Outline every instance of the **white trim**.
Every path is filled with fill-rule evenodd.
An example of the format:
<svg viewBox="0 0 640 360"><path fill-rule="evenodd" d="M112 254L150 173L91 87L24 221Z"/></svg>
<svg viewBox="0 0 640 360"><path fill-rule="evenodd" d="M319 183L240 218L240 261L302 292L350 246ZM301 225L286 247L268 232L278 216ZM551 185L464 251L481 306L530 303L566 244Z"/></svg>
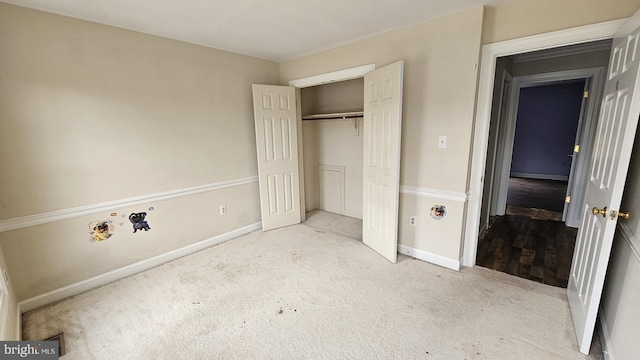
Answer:
<svg viewBox="0 0 640 360"><path fill-rule="evenodd" d="M375 64L368 64L360 66L336 71L293 80L289 81L289 86L300 88L310 87L333 82L342 81L363 77L368 72L375 70Z"/></svg>
<svg viewBox="0 0 640 360"><path fill-rule="evenodd" d="M140 272L193 253L254 231L262 229L262 223L258 222L196 243L126 266L94 277L89 279L54 290L19 302L18 305L20 312L26 312L51 303L60 300L70 297Z"/></svg>
<svg viewBox="0 0 640 360"><path fill-rule="evenodd" d="M16 330L15 339L19 341L22 340L22 313L20 309L20 305L16 306Z"/></svg>
<svg viewBox="0 0 640 360"><path fill-rule="evenodd" d="M0 339L6 339L6 333L8 329L6 327L8 320L9 310L8 312L9 302L9 293L7 284L5 278L5 270L0 267Z"/></svg>
<svg viewBox="0 0 640 360"><path fill-rule="evenodd" d="M426 197L444 200L448 200L458 202L464 202L468 200L468 194L464 193L441 190L409 186L404 185L400 187L400 193L405 194L413 195L422 197Z"/></svg>
<svg viewBox="0 0 640 360"><path fill-rule="evenodd" d="M602 351L604 360L615 360L615 357L613 356L611 351L612 347L611 336L607 328L607 324L606 319L602 310L602 308L600 308L599 314L601 334L600 340L601 340Z"/></svg>
<svg viewBox="0 0 640 360"><path fill-rule="evenodd" d="M447 268L457 271L461 270L460 269L460 262L445 257L420 250L409 247L404 245L398 244L398 252L405 255L421 260L441 266Z"/></svg>
<svg viewBox="0 0 640 360"><path fill-rule="evenodd" d="M0 232L8 231L33 226L64 220L121 208L161 201L218 190L258 182L258 176L244 178L205 185L162 192L95 204L65 209L44 213L32 215L5 220L0 221Z"/></svg>
<svg viewBox="0 0 640 360"><path fill-rule="evenodd" d="M522 178L533 179L550 180L567 181L569 180L569 176L562 175L546 174L523 173L519 172L511 172L510 177Z"/></svg>
<svg viewBox="0 0 640 360"><path fill-rule="evenodd" d="M637 261L640 262L640 240L626 224L618 223L618 228L620 231L620 233L627 243L631 250Z"/></svg>
<svg viewBox="0 0 640 360"><path fill-rule="evenodd" d="M483 49L477 95L477 106L473 142L471 170L469 183L470 193L465 227L463 265L469 267L474 266L476 260L481 207L484 176L490 121L496 60L498 57L568 45L612 38L616 32L626 20L622 19L537 35L485 45Z"/></svg>

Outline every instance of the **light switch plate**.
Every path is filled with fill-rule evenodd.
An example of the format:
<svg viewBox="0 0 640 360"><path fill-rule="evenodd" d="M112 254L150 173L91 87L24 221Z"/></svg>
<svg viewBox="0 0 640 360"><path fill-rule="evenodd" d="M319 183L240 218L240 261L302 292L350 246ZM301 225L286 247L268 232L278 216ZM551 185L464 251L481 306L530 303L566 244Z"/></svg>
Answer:
<svg viewBox="0 0 640 360"><path fill-rule="evenodd" d="M447 145L447 136L439 136L438 141L438 148L442 149L446 149Z"/></svg>

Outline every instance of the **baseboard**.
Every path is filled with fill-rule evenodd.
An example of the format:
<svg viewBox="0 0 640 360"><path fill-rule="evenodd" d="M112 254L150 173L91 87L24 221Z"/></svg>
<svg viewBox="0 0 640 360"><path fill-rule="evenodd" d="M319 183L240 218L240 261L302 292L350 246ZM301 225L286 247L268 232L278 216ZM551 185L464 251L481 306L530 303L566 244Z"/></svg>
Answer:
<svg viewBox="0 0 640 360"><path fill-rule="evenodd" d="M215 245L262 228L262 223L259 222L254 224L213 237L169 252L164 254L129 265L89 279L24 300L18 303L19 312L26 312L62 299L79 294L92 289L146 270Z"/></svg>
<svg viewBox="0 0 640 360"><path fill-rule="evenodd" d="M569 177L561 175L545 174L522 173L516 172L511 172L510 175L512 177L521 178L536 179L547 180L551 180L568 181Z"/></svg>
<svg viewBox="0 0 640 360"><path fill-rule="evenodd" d="M403 245L398 244L398 252L405 255L421 260L441 266L447 268L457 271L461 270L460 269L460 262L434 254L420 250L416 249Z"/></svg>
<svg viewBox="0 0 640 360"><path fill-rule="evenodd" d="M600 337L602 349L604 360L615 360L612 350L611 343L611 337L607 329L606 323L606 319L605 319L601 308L598 314L600 321Z"/></svg>

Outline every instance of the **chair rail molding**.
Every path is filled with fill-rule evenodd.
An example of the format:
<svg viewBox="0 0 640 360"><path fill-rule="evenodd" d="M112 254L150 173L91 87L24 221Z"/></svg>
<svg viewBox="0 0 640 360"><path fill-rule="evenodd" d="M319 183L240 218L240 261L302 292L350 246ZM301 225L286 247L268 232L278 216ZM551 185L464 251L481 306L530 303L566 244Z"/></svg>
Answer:
<svg viewBox="0 0 640 360"><path fill-rule="evenodd" d="M0 232L4 232L53 222L75 218L120 208L134 206L181 197L209 192L258 182L258 176L253 176L244 178L220 182L204 185L167 191L122 199L77 207L58 210L44 213L31 215L0 221Z"/></svg>

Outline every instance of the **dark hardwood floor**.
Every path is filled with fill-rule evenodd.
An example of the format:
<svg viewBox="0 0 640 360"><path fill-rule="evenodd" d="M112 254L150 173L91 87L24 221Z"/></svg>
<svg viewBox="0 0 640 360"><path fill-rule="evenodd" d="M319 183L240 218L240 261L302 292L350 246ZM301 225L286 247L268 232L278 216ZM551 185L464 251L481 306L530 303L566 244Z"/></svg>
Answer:
<svg viewBox="0 0 640 360"><path fill-rule="evenodd" d="M563 212L564 208L564 203L567 191L567 181L550 180L532 179L518 178L510 177L509 182L507 200L507 204L517 207L543 209L556 212Z"/></svg>
<svg viewBox="0 0 640 360"><path fill-rule="evenodd" d="M481 266L550 285L567 288L577 230L566 227L563 222L550 220L541 220L519 215L507 215L496 217L491 227L478 242L477 264Z"/></svg>
<svg viewBox="0 0 640 360"><path fill-rule="evenodd" d="M509 181L507 204L507 215L494 217L490 227L478 241L477 265L550 285L567 288L574 247L578 229L569 228L561 221L567 189L567 181L529 179L512 177Z"/></svg>

